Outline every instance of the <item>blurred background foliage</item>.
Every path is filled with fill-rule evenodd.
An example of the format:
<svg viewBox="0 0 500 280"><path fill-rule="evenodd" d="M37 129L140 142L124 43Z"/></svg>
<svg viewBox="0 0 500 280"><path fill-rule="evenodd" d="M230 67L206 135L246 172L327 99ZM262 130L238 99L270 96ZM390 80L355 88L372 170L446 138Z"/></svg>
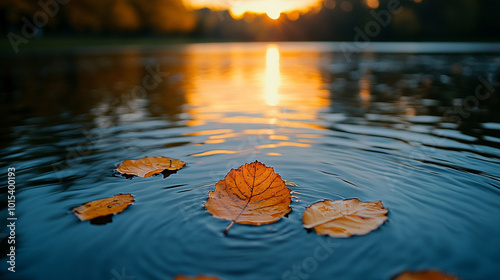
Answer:
<svg viewBox="0 0 500 280"><path fill-rule="evenodd" d="M37 36L70 37L129 36L133 37L150 36L177 36L226 41L280 41L284 40L351 41L356 37L355 26L364 31L367 23L374 20L373 12L387 10L388 3L395 0L323 0L306 11L294 11L283 14L278 20L273 20L264 14L247 13L236 18L228 10L192 9L180 0L59 0L68 4L59 4L57 13L49 17L49 22L37 31ZM392 15L388 26L379 28L381 32L369 39L377 41L498 41L500 37L500 0L401 0L402 11ZM44 11L37 0L0 0L0 32L5 36L11 32L19 34L26 21L33 22L34 15L39 11ZM40 0L46 4L57 0Z"/></svg>

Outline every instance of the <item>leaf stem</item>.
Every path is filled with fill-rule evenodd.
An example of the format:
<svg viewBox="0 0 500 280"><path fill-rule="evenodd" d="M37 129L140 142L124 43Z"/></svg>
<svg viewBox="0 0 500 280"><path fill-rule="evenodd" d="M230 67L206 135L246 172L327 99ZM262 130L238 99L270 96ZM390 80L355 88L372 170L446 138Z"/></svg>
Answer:
<svg viewBox="0 0 500 280"><path fill-rule="evenodd" d="M224 235L227 235L229 230L230 230L230 229L235 223L235 221L232 221L226 228L224 231Z"/></svg>

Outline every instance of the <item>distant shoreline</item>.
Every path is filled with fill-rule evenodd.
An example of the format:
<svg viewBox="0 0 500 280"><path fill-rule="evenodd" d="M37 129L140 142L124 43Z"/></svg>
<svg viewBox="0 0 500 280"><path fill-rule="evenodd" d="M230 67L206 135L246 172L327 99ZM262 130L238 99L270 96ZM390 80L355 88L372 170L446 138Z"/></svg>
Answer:
<svg viewBox="0 0 500 280"><path fill-rule="evenodd" d="M210 40L194 38L176 37L107 37L109 38L101 37L46 37L39 39L31 39L25 44L18 45L20 50L55 49L68 49L78 47L96 47L119 46L138 46L161 45L175 45L193 43L224 42L222 41ZM5 36L0 39L0 51L4 52L12 49L11 43Z"/></svg>
<svg viewBox="0 0 500 280"><path fill-rule="evenodd" d="M363 52L367 51L382 52L393 52L397 53L401 52L448 53L500 53L500 42L482 41L460 42L430 42L426 41L414 42L400 41L402 42L392 42L374 41L369 43L367 47L355 49L358 42L309 41L285 41L267 42L233 41L216 40L203 38L175 37L112 37L108 38L98 37L87 38L83 37L46 37L41 39L31 39L25 44L19 46L20 52L54 51L95 50L97 49L102 50L106 49L115 50L118 48L128 49L129 48L153 48L165 46L169 46L173 47L188 44L213 43L274 43L286 45L293 43L305 44L312 43L324 43L331 44L331 51L342 51L342 44L347 47L352 47L351 52ZM4 55L10 53L14 54L14 51L8 39L5 37L0 40L0 54ZM435 49L438 45L449 46L454 46L450 49ZM404 48L398 48L398 46L404 46Z"/></svg>

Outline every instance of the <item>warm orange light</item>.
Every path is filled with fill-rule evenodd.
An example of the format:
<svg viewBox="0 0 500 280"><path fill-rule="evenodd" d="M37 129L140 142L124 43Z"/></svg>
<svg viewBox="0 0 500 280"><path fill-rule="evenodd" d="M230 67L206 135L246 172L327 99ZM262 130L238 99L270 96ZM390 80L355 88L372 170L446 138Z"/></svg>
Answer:
<svg viewBox="0 0 500 280"><path fill-rule="evenodd" d="M368 108L370 104L371 96L371 85L370 83L368 74L366 74L362 76L360 80L360 96L362 104L364 108Z"/></svg>
<svg viewBox="0 0 500 280"><path fill-rule="evenodd" d="M288 13L287 14L287 18L292 21L295 21L299 19L300 15L301 14L297 11L293 11Z"/></svg>
<svg viewBox="0 0 500 280"><path fill-rule="evenodd" d="M239 7L232 7L234 8L230 9L230 15L235 19L242 19L244 17L245 11L245 10Z"/></svg>
<svg viewBox="0 0 500 280"><path fill-rule="evenodd" d="M330 106L330 91L322 86L324 82L323 73L316 68L324 58L320 54L304 57L304 51L289 49L278 44L256 43L250 45L246 44L233 43L229 44L194 44L185 47L190 54L186 59L185 66L186 79L183 83L186 94L186 102L191 120L187 122L187 126L196 126L197 132L185 136L197 136L207 139L201 145L221 144L221 140L231 141L235 139L246 139L246 135L261 135L265 141L259 144L276 144L280 142L291 142L298 143L298 139L272 135L282 135L286 136L314 129L324 129L324 127L303 120L313 120L318 118L318 114ZM226 129L205 130L203 126L208 123L217 123ZM208 156L205 152L211 149L196 150L197 156ZM250 129L264 124L267 129ZM228 128L234 128L233 124L242 125L240 130ZM232 151L217 151L218 155ZM299 142L301 147L308 143ZM270 128L279 128L279 132ZM313 135L309 138L322 137ZM299 136L304 139L307 134ZM298 66L290 68L290 64Z"/></svg>
<svg viewBox="0 0 500 280"><path fill-rule="evenodd" d="M318 6L322 3L323 0L302 0L298 1L282 0L258 0L236 1L206 0L183 0L187 6L196 9L206 7L213 9L220 10L228 9L233 18L238 19L242 19L245 13L267 14L269 18L275 20L279 18L282 13L289 13L295 11L302 13L305 13Z"/></svg>
<svg viewBox="0 0 500 280"><path fill-rule="evenodd" d="M280 17L281 13L281 10L278 8L274 7L270 7L266 12L266 13L270 19L276 20Z"/></svg>
<svg viewBox="0 0 500 280"><path fill-rule="evenodd" d="M278 105L279 99L279 89L281 81L280 68L280 54L277 46L273 45L268 45L266 53L266 60L265 83L265 89L264 91L266 104L270 106L274 106Z"/></svg>
<svg viewBox="0 0 500 280"><path fill-rule="evenodd" d="M365 3L369 8L374 9L378 8L379 6L379 0L366 0Z"/></svg>

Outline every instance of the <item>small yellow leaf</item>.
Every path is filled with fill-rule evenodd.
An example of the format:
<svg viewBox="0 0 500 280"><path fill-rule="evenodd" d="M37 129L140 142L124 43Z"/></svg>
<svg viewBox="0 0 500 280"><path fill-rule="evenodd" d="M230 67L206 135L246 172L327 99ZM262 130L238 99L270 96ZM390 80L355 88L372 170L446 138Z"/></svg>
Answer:
<svg viewBox="0 0 500 280"><path fill-rule="evenodd" d="M394 280L459 280L457 277L449 275L443 274L442 272L431 270L427 270L429 271L416 271L414 272L406 271L397 276L392 279Z"/></svg>
<svg viewBox="0 0 500 280"><path fill-rule="evenodd" d="M158 174L166 170L175 171L180 169L185 166L186 163L180 160L161 156L163 157L147 157L136 160L126 160L118 166L116 170L117 172L128 175L134 175L145 178Z"/></svg>
<svg viewBox="0 0 500 280"><path fill-rule="evenodd" d="M376 229L388 219L386 215L388 211L383 206L381 201L364 203L357 199L351 199L347 200L339 200L335 201L327 200L316 203L306 208L303 215L303 226L308 229L314 228L317 234L329 235L333 237L349 237L353 235L364 235Z"/></svg>
<svg viewBox="0 0 500 280"><path fill-rule="evenodd" d="M93 219L106 216L113 214L117 214L123 211L130 205L134 202L134 197L130 194L119 194L112 197L88 202L84 204L73 209L73 213L82 221L92 220Z"/></svg>
<svg viewBox="0 0 500 280"><path fill-rule="evenodd" d="M234 223L260 225L272 223L277 221L291 211L290 205L291 201L290 191L286 186L280 175L274 172L273 168L256 161L252 163L241 166L237 169L233 169L227 174L225 178L217 183L214 191L209 193L209 197L205 205L206 209L215 217L233 221L225 230L225 234Z"/></svg>

